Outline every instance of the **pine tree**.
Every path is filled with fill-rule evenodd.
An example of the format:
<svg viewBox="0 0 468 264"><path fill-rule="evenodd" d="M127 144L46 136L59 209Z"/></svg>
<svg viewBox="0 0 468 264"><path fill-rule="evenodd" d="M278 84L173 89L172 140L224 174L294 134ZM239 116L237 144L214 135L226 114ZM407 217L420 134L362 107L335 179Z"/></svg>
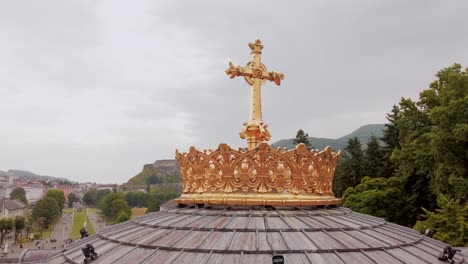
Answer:
<svg viewBox="0 0 468 264"><path fill-rule="evenodd" d="M425 208L431 211L435 209L436 203L436 197L430 187L430 181L433 170L434 163L434 159L431 148L431 139L427 134L432 128L428 114L417 107L417 104L410 99L403 98L399 105L400 111L400 115L396 123L400 134L400 141L401 149L395 149L392 153L392 160L396 163L397 169L395 176L399 178L402 185L402 189L408 200L410 207L410 213L408 214L409 222L414 224L423 212L421 208Z"/></svg>
<svg viewBox="0 0 468 264"><path fill-rule="evenodd" d="M344 151L343 155L335 170L335 176L333 190L335 194L339 197L343 194L346 189L350 187L354 187L359 184L361 180L364 176L364 163L363 165L364 155L360 140L356 137L355 137L348 140L348 144Z"/></svg>
<svg viewBox="0 0 468 264"><path fill-rule="evenodd" d="M299 129L296 135L296 137L293 141L293 142L295 146L301 143L305 144L309 150L310 149L312 148L312 147L308 139L309 135L306 133L301 129Z"/></svg>
<svg viewBox="0 0 468 264"><path fill-rule="evenodd" d="M373 134L367 143L367 147L364 153L364 163L363 161L364 168L364 172L365 176L369 176L373 178L381 177L383 167L384 163L384 154L379 142L378 138Z"/></svg>
<svg viewBox="0 0 468 264"><path fill-rule="evenodd" d="M468 204L461 205L459 200L447 199L443 194L438 196L437 203L440 208L435 210L435 212L431 212L425 209L423 216L426 220L422 221L418 221L414 227L417 230L424 233L427 228L431 229L435 231L434 238L441 240L454 246L464 246L468 245Z"/></svg>
<svg viewBox="0 0 468 264"><path fill-rule="evenodd" d="M385 124L385 128L383 131L383 135L380 139L384 144L382 149L384 161L381 171L381 177L389 178L394 174L396 170L396 164L392 161L391 156L394 149L400 149L399 136L399 132L396 123L400 110L398 106L394 105L392 108L391 112L386 115L386 119L387 119L389 123Z"/></svg>

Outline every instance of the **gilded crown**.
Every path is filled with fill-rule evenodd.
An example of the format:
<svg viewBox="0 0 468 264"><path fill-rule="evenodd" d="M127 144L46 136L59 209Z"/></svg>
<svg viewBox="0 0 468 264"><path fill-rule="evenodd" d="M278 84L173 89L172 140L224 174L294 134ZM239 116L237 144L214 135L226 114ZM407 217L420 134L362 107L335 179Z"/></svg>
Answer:
<svg viewBox="0 0 468 264"><path fill-rule="evenodd" d="M303 144L297 145L295 149L289 150L279 148L274 149L266 143L260 143L259 147L249 150L245 148L233 149L226 144L220 144L217 150L206 150L202 152L192 146L187 154L176 151L176 156L181 168L183 184L183 192L181 197L175 200L180 204L215 204L238 205L336 205L340 203L340 199L333 197L332 186L335 167L341 153L332 151L331 147L327 147L324 151L310 150Z"/></svg>

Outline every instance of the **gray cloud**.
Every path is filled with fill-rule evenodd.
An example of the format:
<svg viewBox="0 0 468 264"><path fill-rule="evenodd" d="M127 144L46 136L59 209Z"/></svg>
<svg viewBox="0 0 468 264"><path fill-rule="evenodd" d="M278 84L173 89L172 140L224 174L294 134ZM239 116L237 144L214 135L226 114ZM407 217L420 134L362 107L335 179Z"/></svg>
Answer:
<svg viewBox="0 0 468 264"><path fill-rule="evenodd" d="M279 70L287 74L282 86L267 84L262 91L264 119L269 124L274 140L293 137L300 127L313 136L339 137L364 124L385 122L385 114L402 97L415 97L433 81L436 71L457 61L467 66L468 26L465 16L468 4L461 1L446 3L438 1L348 1L328 2L240 1L232 2L210 1L133 1L43 1L37 2L9 1L0 4L0 147L0 169L16 168L83 181L123 182L139 171L142 165L157 159L173 157L175 148L186 149L193 144L201 148L215 148L220 141L243 147L245 143L237 137L242 124L248 116L249 88L242 79L231 80L223 72L230 60L237 64L245 64L250 58L247 42L261 37L265 45L263 59L269 70Z"/></svg>

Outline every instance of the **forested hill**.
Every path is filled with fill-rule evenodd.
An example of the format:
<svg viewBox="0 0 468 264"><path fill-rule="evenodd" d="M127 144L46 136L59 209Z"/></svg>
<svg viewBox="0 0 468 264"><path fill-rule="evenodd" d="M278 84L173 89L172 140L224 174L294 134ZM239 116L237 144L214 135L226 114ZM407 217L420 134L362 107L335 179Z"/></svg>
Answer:
<svg viewBox="0 0 468 264"><path fill-rule="evenodd" d="M40 175L30 172L31 171L12 169L7 170L9 171L1 171L0 169L0 176L4 176L8 175L13 176L31 178L35 178L41 180L57 180L64 181L73 182L66 178L55 177L51 176L44 175Z"/></svg>
<svg viewBox="0 0 468 264"><path fill-rule="evenodd" d="M384 124L368 124L361 127L349 134L344 136L336 139L309 137L309 141L314 148L319 149L323 149L327 146L331 146L333 150L343 149L347 146L347 141L351 138L357 137L364 146L372 135L372 134L379 138L382 136L382 132L384 128ZM290 149L294 148L293 138L289 139L283 139L273 143L272 145L274 148L281 147L286 147Z"/></svg>
<svg viewBox="0 0 468 264"><path fill-rule="evenodd" d="M180 168L176 160L157 160L152 164L148 164L144 165L143 170L138 174L130 179L129 180L126 185L145 185L149 183L151 177L155 177L158 179L152 179L157 182L151 182L154 183L168 183L181 182L180 172Z"/></svg>

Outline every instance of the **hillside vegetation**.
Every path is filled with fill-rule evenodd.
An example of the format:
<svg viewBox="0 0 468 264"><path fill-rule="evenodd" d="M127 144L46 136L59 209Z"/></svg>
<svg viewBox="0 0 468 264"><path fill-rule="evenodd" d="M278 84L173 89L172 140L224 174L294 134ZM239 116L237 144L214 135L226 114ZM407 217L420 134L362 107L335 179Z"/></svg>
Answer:
<svg viewBox="0 0 468 264"><path fill-rule="evenodd" d="M125 185L138 185L140 186L150 184L175 183L181 183L181 178L180 169L178 163L174 160L159 160L152 164L148 164L144 165L143 170L135 176L130 179Z"/></svg>

